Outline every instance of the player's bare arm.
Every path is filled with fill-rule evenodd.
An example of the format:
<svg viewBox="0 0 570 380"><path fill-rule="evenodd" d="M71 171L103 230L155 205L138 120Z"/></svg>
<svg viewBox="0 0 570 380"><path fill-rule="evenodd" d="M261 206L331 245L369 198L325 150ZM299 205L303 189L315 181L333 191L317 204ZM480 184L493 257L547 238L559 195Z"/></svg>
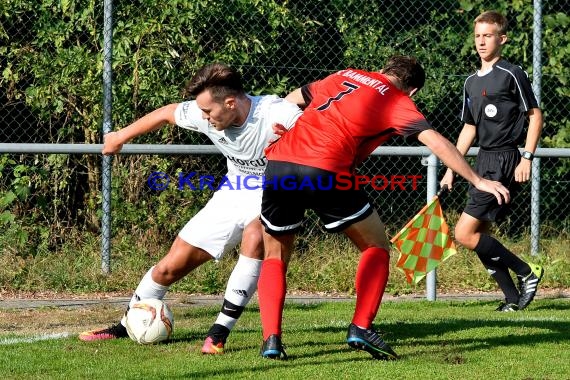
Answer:
<svg viewBox="0 0 570 380"><path fill-rule="evenodd" d="M541 110L536 108L530 110L528 114L529 120L529 125L527 133L524 151L534 154L540 137L543 126L543 116ZM526 182L530 180L532 163L532 159L522 158L519 164L515 170L515 181L520 182Z"/></svg>
<svg viewBox="0 0 570 380"><path fill-rule="evenodd" d="M104 145L102 151L103 155L113 155L121 151L123 145L132 139L158 129L167 124L175 124L174 112L178 104L174 103L162 107L151 112L124 128L118 131L105 134L104 139Z"/></svg>
<svg viewBox="0 0 570 380"><path fill-rule="evenodd" d="M447 139L433 129L421 131L417 136L418 140L429 148L436 156L442 160L445 165L474 185L478 189L493 194L496 198L499 204L510 202L510 194L508 189L499 182L485 179L478 175L471 167L464 158L462 153Z"/></svg>
<svg viewBox="0 0 570 380"><path fill-rule="evenodd" d="M456 146L460 153L464 155L466 154L473 143L475 139L476 135L476 126L469 124L465 124L458 138ZM440 183L441 188L446 185L451 192L454 180L454 171L448 168Z"/></svg>
<svg viewBox="0 0 570 380"><path fill-rule="evenodd" d="M297 105L302 109L304 109L307 105L301 91L301 88L297 88L297 89L288 94L285 98L285 100Z"/></svg>

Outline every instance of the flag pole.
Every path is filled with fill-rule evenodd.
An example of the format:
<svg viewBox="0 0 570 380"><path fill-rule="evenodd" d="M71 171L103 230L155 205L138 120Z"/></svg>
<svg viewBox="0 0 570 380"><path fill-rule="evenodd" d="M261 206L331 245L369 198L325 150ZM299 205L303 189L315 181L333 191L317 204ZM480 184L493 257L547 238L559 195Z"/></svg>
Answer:
<svg viewBox="0 0 570 380"><path fill-rule="evenodd" d="M436 194L437 188L437 170L439 165L439 161L437 157L432 153L427 159L427 190L426 194L427 202L428 204ZM426 297L428 301L436 301L436 293L437 273L435 269L427 273L426 280Z"/></svg>

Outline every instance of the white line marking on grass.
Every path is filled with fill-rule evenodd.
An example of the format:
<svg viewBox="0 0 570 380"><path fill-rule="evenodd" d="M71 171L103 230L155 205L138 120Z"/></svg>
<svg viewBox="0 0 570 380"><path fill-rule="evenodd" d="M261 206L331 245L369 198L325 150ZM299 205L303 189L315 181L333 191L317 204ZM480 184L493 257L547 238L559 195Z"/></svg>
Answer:
<svg viewBox="0 0 570 380"><path fill-rule="evenodd" d="M9 338L0 339L0 345L7 345L23 343L32 343L40 341L49 340L61 339L66 338L72 335L68 332L64 332L62 333L42 334L29 337Z"/></svg>

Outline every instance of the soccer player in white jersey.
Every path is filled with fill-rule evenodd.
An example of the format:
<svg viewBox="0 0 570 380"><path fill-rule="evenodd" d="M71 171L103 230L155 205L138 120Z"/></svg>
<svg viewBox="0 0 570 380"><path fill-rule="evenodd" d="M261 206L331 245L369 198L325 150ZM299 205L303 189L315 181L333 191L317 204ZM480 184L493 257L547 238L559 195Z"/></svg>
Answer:
<svg viewBox="0 0 570 380"><path fill-rule="evenodd" d="M208 333L202 349L204 354L218 354L224 352L224 345L229 334L256 289L263 256L263 245L261 225L259 219L262 191L262 178L267 161L263 152L272 139L276 138L273 126L277 124L290 129L302 111L297 106L273 95L251 96L244 91L241 76L235 69L223 64L216 63L202 67L189 82L187 91L195 100L167 105L149 113L125 128L105 135L102 153L108 155L118 154L125 143L136 137L156 130L168 124L206 134L227 159L228 172L223 180L226 184L220 187L202 210L197 213L180 231L167 254L145 274L135 291L127 309L140 299L149 298L163 299L170 286L202 264L212 259L217 260L241 242L241 253L228 281L221 311ZM89 341L128 337L123 318L120 322L107 328L83 332L78 339Z"/></svg>

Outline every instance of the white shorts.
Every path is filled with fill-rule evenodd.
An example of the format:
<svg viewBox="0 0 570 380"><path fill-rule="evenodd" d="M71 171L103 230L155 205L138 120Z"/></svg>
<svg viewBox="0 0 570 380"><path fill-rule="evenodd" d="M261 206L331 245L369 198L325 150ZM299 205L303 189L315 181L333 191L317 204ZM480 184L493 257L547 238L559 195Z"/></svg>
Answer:
<svg viewBox="0 0 570 380"><path fill-rule="evenodd" d="M215 192L204 208L199 211L182 229L178 235L184 241L209 253L215 260L219 260L224 254L237 246L241 241L243 230L250 222L259 217L261 205L262 189L256 190L230 190L224 188Z"/></svg>

